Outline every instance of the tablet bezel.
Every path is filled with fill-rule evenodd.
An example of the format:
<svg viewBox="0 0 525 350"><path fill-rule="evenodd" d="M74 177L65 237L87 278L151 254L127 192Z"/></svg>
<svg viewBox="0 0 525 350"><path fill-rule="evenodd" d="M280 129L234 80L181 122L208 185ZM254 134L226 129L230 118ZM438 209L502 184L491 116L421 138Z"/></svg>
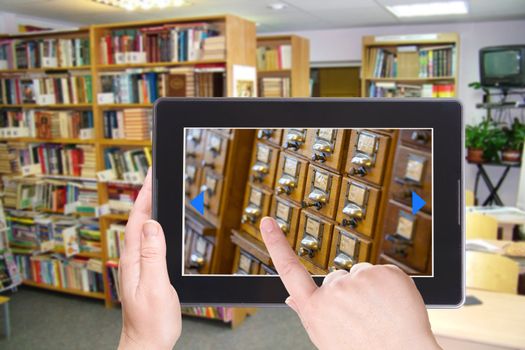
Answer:
<svg viewBox="0 0 525 350"><path fill-rule="evenodd" d="M283 304L288 295L279 277L253 276L246 278L240 276L182 275L182 247L184 163L183 158L184 128L233 128L238 127L261 128L270 127L297 128L299 115L302 128L337 127L348 128L433 128L434 186L433 190L434 254L433 277L413 277L427 307L456 307L462 305L465 293L464 280L464 209L463 202L464 131L461 105L457 100L415 99L329 99L321 98L299 99L213 98L161 98L155 103L153 133L153 217L160 222L166 235L168 269L171 282L177 291L182 305L220 305L243 306ZM313 277L319 286L324 277Z"/></svg>

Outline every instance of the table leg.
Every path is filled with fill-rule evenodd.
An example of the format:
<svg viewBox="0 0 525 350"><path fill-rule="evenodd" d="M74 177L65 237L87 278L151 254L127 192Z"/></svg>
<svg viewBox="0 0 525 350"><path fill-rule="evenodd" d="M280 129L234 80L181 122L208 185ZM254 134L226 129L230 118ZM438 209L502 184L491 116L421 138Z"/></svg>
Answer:
<svg viewBox="0 0 525 350"><path fill-rule="evenodd" d="M9 304L7 301L5 304L4 302L4 316L5 318L4 323L5 325L4 329L5 335L8 341L10 339L11 329L10 321Z"/></svg>

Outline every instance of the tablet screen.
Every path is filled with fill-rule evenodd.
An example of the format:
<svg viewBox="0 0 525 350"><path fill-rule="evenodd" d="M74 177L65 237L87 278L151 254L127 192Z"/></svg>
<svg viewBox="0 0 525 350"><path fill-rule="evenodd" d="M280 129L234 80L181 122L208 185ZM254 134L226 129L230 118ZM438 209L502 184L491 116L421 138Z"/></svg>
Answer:
<svg viewBox="0 0 525 350"><path fill-rule="evenodd" d="M258 129L252 128L184 128L184 169L182 257L182 275L200 275L271 276L276 274L270 258L265 248L259 228L260 220L267 215L273 217L301 262L312 275L324 275L338 269L348 270L358 262L395 263L411 275L422 277L433 277L434 228L432 211L433 203L433 128L405 129L295 128ZM230 237L229 241L218 244L214 239L218 230ZM232 176L244 179L233 186L225 187Z"/></svg>

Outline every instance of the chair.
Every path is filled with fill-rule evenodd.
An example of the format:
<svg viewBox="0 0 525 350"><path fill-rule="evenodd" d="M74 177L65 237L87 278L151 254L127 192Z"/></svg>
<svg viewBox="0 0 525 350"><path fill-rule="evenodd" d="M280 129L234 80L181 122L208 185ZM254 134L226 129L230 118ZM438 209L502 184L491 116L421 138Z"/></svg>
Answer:
<svg viewBox="0 0 525 350"><path fill-rule="evenodd" d="M7 339L9 340L11 331L10 319L9 308L9 303L10 297L0 296L0 305L3 305L4 313L4 319L5 317L4 324L4 332Z"/></svg>
<svg viewBox="0 0 525 350"><path fill-rule="evenodd" d="M473 288L505 293L517 294L519 275L519 267L517 262L507 257L496 254L473 251L466 251L466 284L467 288Z"/></svg>
<svg viewBox="0 0 525 350"><path fill-rule="evenodd" d="M469 190L466 190L465 193L465 204L467 207L474 206L475 204L475 199L474 192Z"/></svg>
<svg viewBox="0 0 525 350"><path fill-rule="evenodd" d="M490 216L472 212L466 214L466 239L488 239L495 240L497 239L498 225L498 221L494 218Z"/></svg>

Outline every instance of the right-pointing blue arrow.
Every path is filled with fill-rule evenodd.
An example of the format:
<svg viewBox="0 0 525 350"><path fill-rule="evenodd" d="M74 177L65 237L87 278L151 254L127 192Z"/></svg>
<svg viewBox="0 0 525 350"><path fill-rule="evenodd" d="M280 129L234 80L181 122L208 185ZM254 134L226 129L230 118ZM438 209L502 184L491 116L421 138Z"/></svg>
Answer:
<svg viewBox="0 0 525 350"><path fill-rule="evenodd" d="M424 207L426 203L418 194L413 191L412 192L412 213L414 216L418 212Z"/></svg>
<svg viewBox="0 0 525 350"><path fill-rule="evenodd" d="M202 215L204 214L204 192L202 192L197 196L190 202L193 207Z"/></svg>

